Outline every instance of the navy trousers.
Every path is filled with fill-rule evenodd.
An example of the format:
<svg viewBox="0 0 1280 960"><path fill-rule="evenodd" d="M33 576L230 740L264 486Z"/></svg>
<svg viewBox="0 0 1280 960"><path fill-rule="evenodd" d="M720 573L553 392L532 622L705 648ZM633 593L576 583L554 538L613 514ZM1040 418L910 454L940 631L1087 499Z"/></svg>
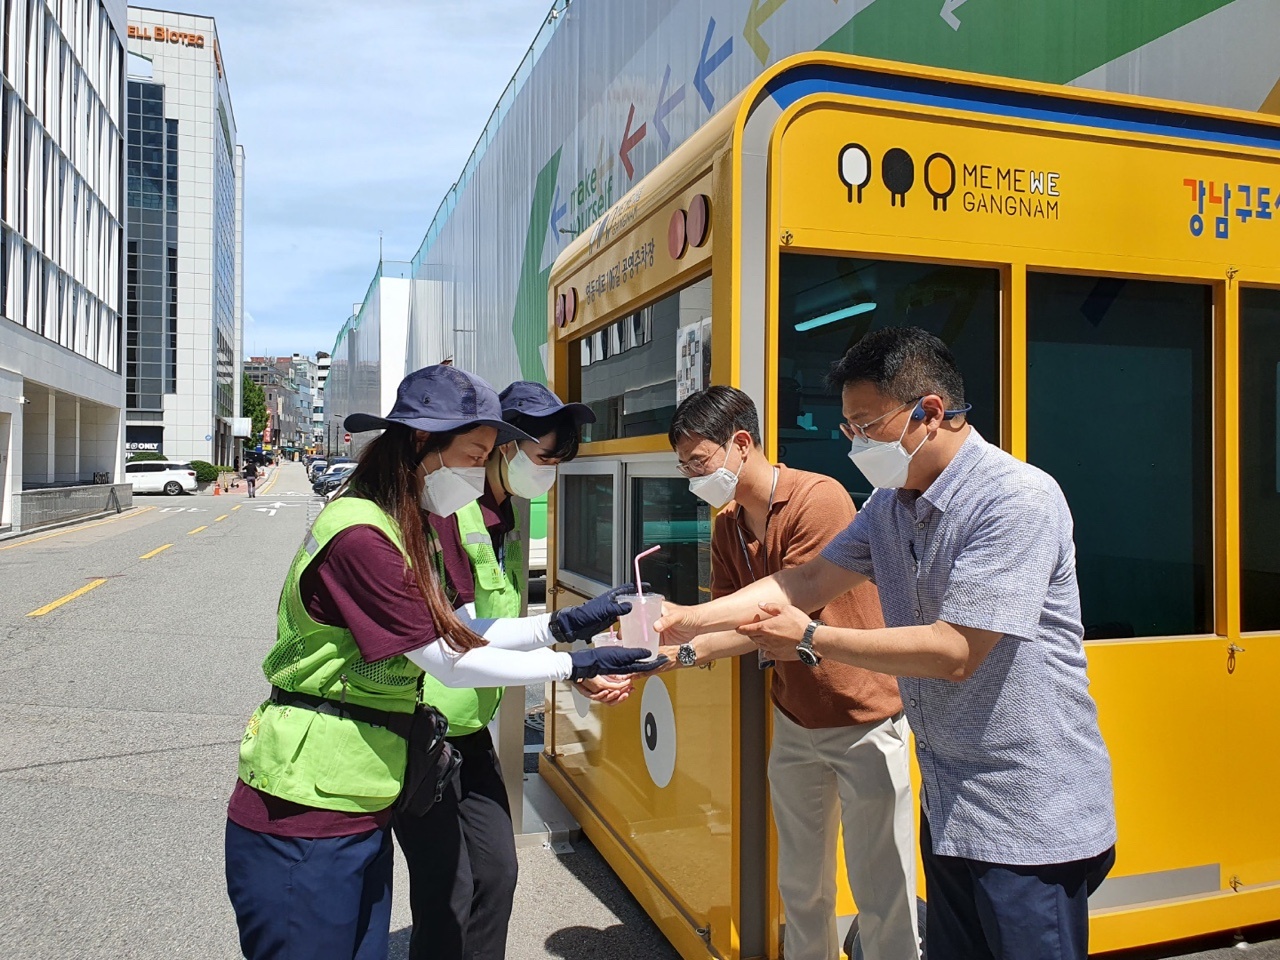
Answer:
<svg viewBox="0 0 1280 960"><path fill-rule="evenodd" d="M424 817L412 818L396 815L392 823L408 866L413 927L409 955L411 960L504 960L518 871L513 829L504 781L488 728L465 736L448 738L464 757L457 784Z"/></svg>
<svg viewBox="0 0 1280 960"><path fill-rule="evenodd" d="M926 945L928 960L1088 960L1088 897L1107 875L1115 861L1114 847L1088 859L1056 864L1028 866L1006 865L934 854L927 818L921 815L921 843L927 898Z"/></svg>
<svg viewBox="0 0 1280 960"><path fill-rule="evenodd" d="M353 836L317 839L283 838L247 830L228 820L225 843L225 865L228 891L237 919L242 953L250 960L385 960L388 954L393 870L393 846L389 828Z"/></svg>

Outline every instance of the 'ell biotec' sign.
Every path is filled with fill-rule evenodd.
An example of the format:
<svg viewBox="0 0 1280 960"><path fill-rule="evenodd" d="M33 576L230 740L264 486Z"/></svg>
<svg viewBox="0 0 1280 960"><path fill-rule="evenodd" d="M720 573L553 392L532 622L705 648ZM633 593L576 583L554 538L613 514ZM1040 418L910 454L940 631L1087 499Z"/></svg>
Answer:
<svg viewBox="0 0 1280 960"><path fill-rule="evenodd" d="M205 38L203 34L197 34L159 26L148 26L128 24L128 38L165 43L178 44L203 49L205 45Z"/></svg>

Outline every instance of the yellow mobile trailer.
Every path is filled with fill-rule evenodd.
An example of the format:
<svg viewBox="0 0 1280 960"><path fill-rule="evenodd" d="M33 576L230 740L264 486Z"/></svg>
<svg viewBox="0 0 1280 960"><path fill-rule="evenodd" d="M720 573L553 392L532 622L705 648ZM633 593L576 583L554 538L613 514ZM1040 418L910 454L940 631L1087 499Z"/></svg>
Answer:
<svg viewBox="0 0 1280 960"><path fill-rule="evenodd" d="M678 474L664 434L679 397L708 382L736 384L758 401L771 456L840 478L859 503L870 491L844 456L839 401L822 384L828 365L869 329L898 323L925 326L950 344L965 375L975 428L1013 454L1045 468L1059 480L1073 509L1091 681L1114 766L1120 837L1116 869L1093 899L1093 947L1103 952L1280 918L1279 717L1275 691L1280 680L1280 123L1264 116L831 55L807 54L773 66L623 198L557 260L550 278L549 366L554 389L597 410L581 459L565 468L550 509L552 603L570 603L630 577L630 557L655 542L665 548L644 571L656 590L680 602L698 602L709 590L709 515ZM764 767L768 740L767 677L750 658L648 678L622 707L593 707L562 686L555 693L540 770L684 958L778 956L784 920L776 897ZM841 914L856 912L842 879Z"/></svg>

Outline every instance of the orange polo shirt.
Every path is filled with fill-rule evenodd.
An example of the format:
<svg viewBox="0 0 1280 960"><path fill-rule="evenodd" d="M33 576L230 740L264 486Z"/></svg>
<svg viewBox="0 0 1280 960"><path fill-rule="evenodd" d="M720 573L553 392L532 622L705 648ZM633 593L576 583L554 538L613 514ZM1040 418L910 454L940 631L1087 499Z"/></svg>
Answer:
<svg viewBox="0 0 1280 960"><path fill-rule="evenodd" d="M818 556L830 540L852 522L856 511L848 494L833 478L781 466L763 546L740 517L739 503L732 501L716 516L712 538L712 596L720 597L785 568L798 566ZM791 720L807 729L828 728L878 721L897 714L903 708L894 677L825 659L815 668L796 661L777 662L771 692L774 703ZM869 581L810 614L832 626L875 629L884 626L877 590Z"/></svg>

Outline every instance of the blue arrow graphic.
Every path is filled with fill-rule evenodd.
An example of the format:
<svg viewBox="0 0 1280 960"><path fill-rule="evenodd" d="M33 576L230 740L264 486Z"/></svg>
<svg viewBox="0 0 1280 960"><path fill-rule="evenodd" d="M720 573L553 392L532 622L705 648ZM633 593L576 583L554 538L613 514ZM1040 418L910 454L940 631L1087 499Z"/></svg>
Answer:
<svg viewBox="0 0 1280 960"><path fill-rule="evenodd" d="M559 204L560 194L560 189L557 184L555 196L551 208L550 227L557 238L559 235L559 223L567 213L567 202L563 204Z"/></svg>
<svg viewBox="0 0 1280 960"><path fill-rule="evenodd" d="M653 120L664 149L669 146L670 136L668 131L663 122L678 105L683 102L685 95L685 85L680 85L667 99L667 90L671 74L671 68L668 64L661 85L657 108Z"/></svg>
<svg viewBox="0 0 1280 960"><path fill-rule="evenodd" d="M706 83L710 75L732 54L733 42L732 36L708 59L708 54L715 25L715 19L710 17L702 48L699 63L694 76L693 85L700 95L708 111L713 110L715 99Z"/></svg>

